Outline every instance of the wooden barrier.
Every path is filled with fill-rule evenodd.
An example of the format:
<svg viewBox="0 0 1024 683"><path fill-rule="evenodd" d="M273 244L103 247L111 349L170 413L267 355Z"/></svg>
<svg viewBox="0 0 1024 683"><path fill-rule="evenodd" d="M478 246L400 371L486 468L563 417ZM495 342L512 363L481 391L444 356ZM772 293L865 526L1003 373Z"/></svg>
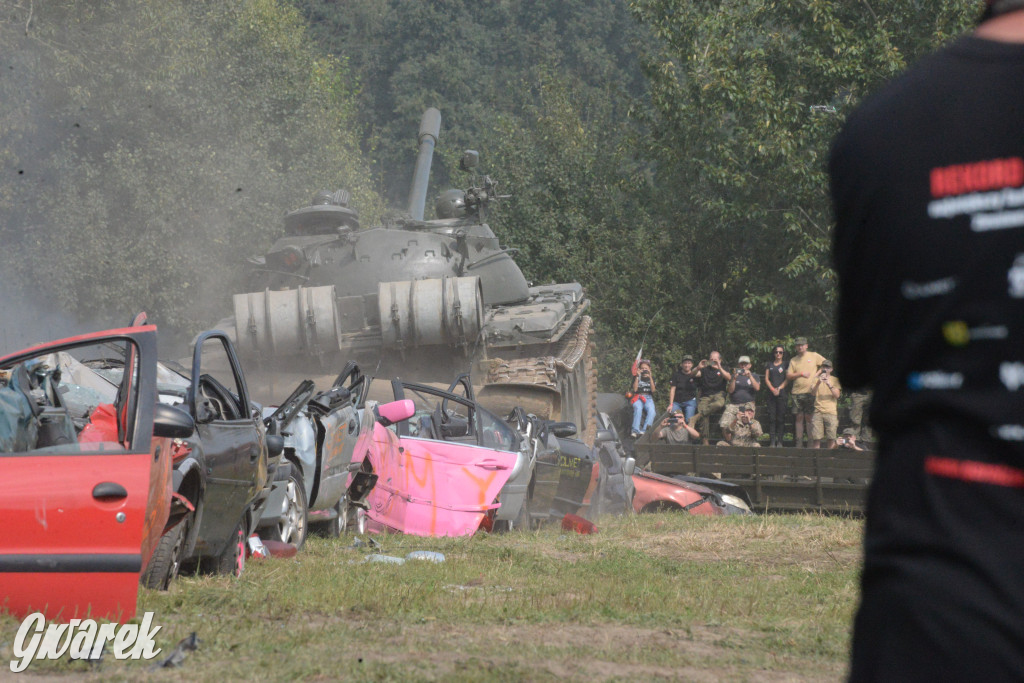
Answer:
<svg viewBox="0 0 1024 683"><path fill-rule="evenodd" d="M843 449L774 448L756 447L724 447L651 443L642 439L635 444L635 455L639 466L649 466L653 472L670 476L676 474L718 477L746 488L757 511L816 511L845 514L862 514L865 508L867 487L874 468L874 452Z"/></svg>

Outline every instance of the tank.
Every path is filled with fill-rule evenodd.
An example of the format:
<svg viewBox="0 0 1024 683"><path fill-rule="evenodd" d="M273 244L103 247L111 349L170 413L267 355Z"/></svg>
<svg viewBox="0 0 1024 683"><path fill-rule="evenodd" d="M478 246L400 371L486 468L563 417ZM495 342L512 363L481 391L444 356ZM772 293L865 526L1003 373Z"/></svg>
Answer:
<svg viewBox="0 0 1024 683"><path fill-rule="evenodd" d="M596 376L592 360L590 301L579 283L531 286L513 259L516 250L500 244L485 218L500 200L494 179L478 173L479 154L465 151L459 166L468 176L468 189L444 191L436 200L436 219L424 220L430 165L442 122L440 112L432 107L424 113L418 135L419 148L406 213L385 219L382 225L364 228L346 190L318 192L310 205L285 214L283 235L262 258L251 259L247 292L233 295L234 316L219 325L234 333L238 350L259 375L287 373L329 374L350 358L375 374L446 385L456 373L470 371L481 404L501 416L518 405L543 418L578 423L583 439L592 445L595 432Z"/></svg>

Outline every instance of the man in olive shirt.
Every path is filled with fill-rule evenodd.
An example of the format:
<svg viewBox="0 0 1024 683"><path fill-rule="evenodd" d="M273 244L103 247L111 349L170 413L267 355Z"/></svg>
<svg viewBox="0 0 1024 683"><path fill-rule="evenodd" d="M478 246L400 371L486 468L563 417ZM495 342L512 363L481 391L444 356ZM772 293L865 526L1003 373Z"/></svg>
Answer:
<svg viewBox="0 0 1024 683"><path fill-rule="evenodd" d="M656 427L652 435L652 439L663 439L667 444L678 445L683 445L695 442L700 438L700 434L686 422L685 415L681 412L676 412L661 421L658 427Z"/></svg>
<svg viewBox="0 0 1024 683"><path fill-rule="evenodd" d="M822 363L813 391L815 399L811 433L811 448L820 448L822 439L826 440L826 448L833 448L836 440L838 423L838 400L841 394L841 385L838 379L831 375L833 367L831 361L825 359Z"/></svg>
<svg viewBox="0 0 1024 683"><path fill-rule="evenodd" d="M790 362L786 377L791 384L791 394L793 398L795 419L795 446L802 446L805 425L809 440L811 432L811 421L814 410L815 397L813 393L815 382L814 378L821 363L826 359L819 354L808 350L808 340L803 337L795 338L795 353Z"/></svg>

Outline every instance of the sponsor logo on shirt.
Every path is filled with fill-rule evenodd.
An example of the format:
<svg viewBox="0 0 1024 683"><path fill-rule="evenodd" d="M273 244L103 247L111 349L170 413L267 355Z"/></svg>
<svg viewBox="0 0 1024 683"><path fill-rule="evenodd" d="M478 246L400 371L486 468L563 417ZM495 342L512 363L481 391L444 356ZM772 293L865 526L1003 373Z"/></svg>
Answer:
<svg viewBox="0 0 1024 683"><path fill-rule="evenodd" d="M1022 386L1024 386L1024 363L1018 362L1003 362L1000 366L999 376L1003 384L1010 391L1016 391Z"/></svg>
<svg viewBox="0 0 1024 683"><path fill-rule="evenodd" d="M909 281L904 281L901 286L901 293L905 299L912 300L937 296L948 294L954 290L956 286L956 280L953 276L925 283L917 283Z"/></svg>
<svg viewBox="0 0 1024 683"><path fill-rule="evenodd" d="M1015 228L1024 226L1024 177L1024 159L1012 157L949 166L933 169L930 174L930 187L933 198L927 208L929 217L936 219L946 219L968 214L971 218L971 230L977 232Z"/></svg>
<svg viewBox="0 0 1024 683"><path fill-rule="evenodd" d="M940 390L959 389L963 383L963 377L962 373L950 373L936 370L934 371L928 371L911 373L908 377L908 388L913 391L928 390Z"/></svg>
<svg viewBox="0 0 1024 683"><path fill-rule="evenodd" d="M1009 285L1009 295L1014 298L1024 298L1024 253L1019 253L1015 258L1014 262L1007 274Z"/></svg>
<svg viewBox="0 0 1024 683"><path fill-rule="evenodd" d="M981 326L970 329L964 320L943 322L942 329L943 336L950 346L959 347L967 346L970 341L991 340L1002 340L1008 337L1008 327L1000 325Z"/></svg>
<svg viewBox="0 0 1024 683"><path fill-rule="evenodd" d="M1006 424L993 427L992 431L997 438L1005 441L1024 442L1024 425L1016 424Z"/></svg>

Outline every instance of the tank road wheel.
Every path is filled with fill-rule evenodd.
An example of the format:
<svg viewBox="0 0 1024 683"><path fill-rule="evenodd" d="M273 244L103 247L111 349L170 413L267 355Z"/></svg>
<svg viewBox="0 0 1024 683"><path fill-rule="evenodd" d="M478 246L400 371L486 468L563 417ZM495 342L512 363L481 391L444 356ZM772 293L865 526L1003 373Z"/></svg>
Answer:
<svg viewBox="0 0 1024 683"><path fill-rule="evenodd" d="M192 514L189 514L177 525L161 537L146 570L140 577L142 585L148 588L164 591L168 590L170 583L178 574L185 545L192 522Z"/></svg>

